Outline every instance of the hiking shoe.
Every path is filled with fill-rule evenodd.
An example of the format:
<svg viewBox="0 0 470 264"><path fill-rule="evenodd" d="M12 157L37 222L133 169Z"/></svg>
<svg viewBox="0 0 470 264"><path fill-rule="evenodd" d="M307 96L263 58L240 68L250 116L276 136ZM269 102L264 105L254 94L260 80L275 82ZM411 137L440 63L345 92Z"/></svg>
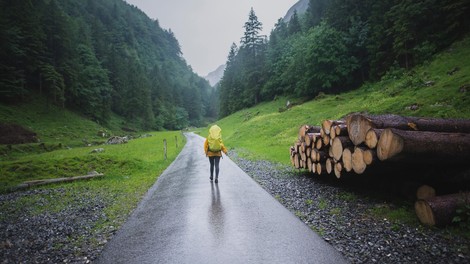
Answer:
<svg viewBox="0 0 470 264"><path fill-rule="evenodd" d="M215 183L218 183L218 178L216 178L215 181Z"/></svg>
<svg viewBox="0 0 470 264"><path fill-rule="evenodd" d="M213 179L213 176L210 176L210 181L214 180Z"/></svg>

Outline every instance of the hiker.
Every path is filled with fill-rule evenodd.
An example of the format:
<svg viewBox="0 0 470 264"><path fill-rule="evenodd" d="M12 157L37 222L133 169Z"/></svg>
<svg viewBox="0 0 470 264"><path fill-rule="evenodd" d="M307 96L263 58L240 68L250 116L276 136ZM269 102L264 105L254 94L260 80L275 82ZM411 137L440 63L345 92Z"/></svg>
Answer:
<svg viewBox="0 0 470 264"><path fill-rule="evenodd" d="M204 150L206 155L209 159L210 165L210 180L211 182L213 179L214 166L215 168L215 183L218 183L219 167L220 158L222 157L222 150L227 156L227 150L223 144L221 134L221 128L216 125L212 125L209 130L209 134L204 143Z"/></svg>

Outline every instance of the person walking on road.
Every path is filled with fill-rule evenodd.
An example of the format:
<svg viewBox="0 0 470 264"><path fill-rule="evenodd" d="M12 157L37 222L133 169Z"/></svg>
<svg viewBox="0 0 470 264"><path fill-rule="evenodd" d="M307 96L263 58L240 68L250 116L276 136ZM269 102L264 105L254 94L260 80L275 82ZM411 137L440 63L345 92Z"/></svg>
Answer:
<svg viewBox="0 0 470 264"><path fill-rule="evenodd" d="M204 150L206 155L209 159L210 165L210 181L214 180L214 166L215 168L215 183L218 183L219 167L220 157L221 159L223 151L227 156L227 150L222 142L221 129L218 125L214 125L210 127L208 136L204 143Z"/></svg>

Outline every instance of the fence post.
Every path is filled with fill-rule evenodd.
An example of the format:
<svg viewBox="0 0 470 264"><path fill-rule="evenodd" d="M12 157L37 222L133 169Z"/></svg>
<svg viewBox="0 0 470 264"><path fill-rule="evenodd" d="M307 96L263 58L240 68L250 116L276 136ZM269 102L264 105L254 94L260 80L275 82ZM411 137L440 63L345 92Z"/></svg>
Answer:
<svg viewBox="0 0 470 264"><path fill-rule="evenodd" d="M178 148L178 139L177 135L175 135L176 147L177 150Z"/></svg>
<svg viewBox="0 0 470 264"><path fill-rule="evenodd" d="M163 140L164 146L164 160L167 160L167 140L165 139Z"/></svg>

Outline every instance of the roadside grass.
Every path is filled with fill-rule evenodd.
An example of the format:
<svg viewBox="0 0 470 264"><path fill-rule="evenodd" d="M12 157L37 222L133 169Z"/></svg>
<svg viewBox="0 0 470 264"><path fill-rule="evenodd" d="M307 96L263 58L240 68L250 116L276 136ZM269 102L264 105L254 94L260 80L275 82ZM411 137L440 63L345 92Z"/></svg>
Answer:
<svg viewBox="0 0 470 264"><path fill-rule="evenodd" d="M86 206L83 201L100 200L105 204L104 212L106 216L96 227L98 232L103 232L111 226L117 229L139 202L150 187L154 184L158 177L171 163L184 146L186 139L180 132L152 132L150 137L131 140L126 144L99 146L105 149L103 153L90 153L95 147L86 147L67 150L61 150L40 154L26 155L15 160L1 161L0 181L1 191L6 192L19 183L25 180L66 177L86 174L90 171L95 170L106 175L101 178L75 182L49 185L33 188L40 190L53 190L53 192L48 192L27 196L0 204L0 218L13 217L20 212L35 215L45 212L58 212L73 204L77 206ZM164 160L163 147L163 139L168 139L167 160ZM179 141L178 148L176 148L175 135Z"/></svg>

